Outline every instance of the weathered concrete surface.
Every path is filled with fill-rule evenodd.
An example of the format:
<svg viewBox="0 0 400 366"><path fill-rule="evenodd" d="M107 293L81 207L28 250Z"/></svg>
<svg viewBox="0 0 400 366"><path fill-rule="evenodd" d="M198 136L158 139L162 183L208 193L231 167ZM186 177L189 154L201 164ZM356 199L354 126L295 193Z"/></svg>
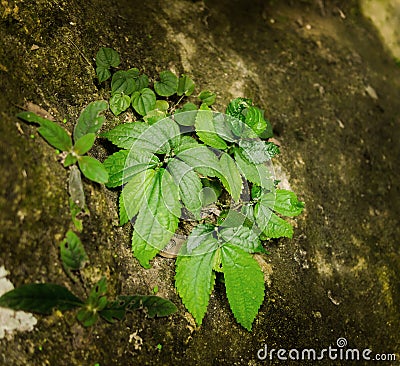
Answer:
<svg viewBox="0 0 400 366"><path fill-rule="evenodd" d="M58 257L58 243L69 227L66 184L67 173L58 162L53 150L37 134L34 127L25 125L14 117L25 101L31 101L52 112L59 122L65 117L70 132L81 109L89 102L107 97L106 91L96 83L92 60L100 46L112 46L120 52L124 67L137 66L151 76L166 68L191 74L200 90L208 88L217 92L219 110L234 96L252 97L266 112L282 145L282 154L277 160L292 188L306 204L306 211L297 221L294 239L268 243L270 255L264 258L268 282L266 297L251 334L237 325L229 309L222 284L216 285L203 326L196 330L173 288L173 260L157 258L151 270L142 270L129 252L129 230L117 228L116 194L86 181L87 199L91 215L84 220L84 231L81 236L92 262L82 275L88 287L104 273L109 279L111 293L149 293L157 285L161 294L179 305L179 312L168 319L147 319L139 312L128 316L125 321L114 325L100 323L90 329L80 328L71 313L40 318L35 332L16 335L12 340L0 342L0 364L11 365L153 365L254 365L259 363L256 353L265 343L270 348L325 348L336 345L337 338L345 337L350 348L370 348L376 353L400 353L399 281L400 265L398 240L400 205L399 180L400 70L383 48L375 30L362 16L356 2L303 2L227 1L131 1L107 2L102 0L42 2L2 1L0 31L0 157L2 172L0 179L0 265L4 265L15 285L37 281L55 282L66 285L81 296L85 290L82 285L74 285L62 271ZM99 143L92 153L102 159L108 147Z"/></svg>

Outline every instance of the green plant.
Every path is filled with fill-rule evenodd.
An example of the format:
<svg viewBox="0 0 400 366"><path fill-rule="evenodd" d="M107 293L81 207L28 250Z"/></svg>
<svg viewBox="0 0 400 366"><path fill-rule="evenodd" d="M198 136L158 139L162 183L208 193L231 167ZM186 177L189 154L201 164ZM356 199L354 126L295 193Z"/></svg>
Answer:
<svg viewBox="0 0 400 366"><path fill-rule="evenodd" d="M82 112L75 126L73 135L74 143L71 137L67 131L56 123L41 117L32 112L21 112L16 116L27 122L39 124L38 132L50 145L65 153L64 168L77 163L81 171L86 178L98 183L106 183L108 180L108 174L101 163L93 157L85 155L94 145L96 134L100 129L105 121L105 117L98 115L109 107L107 101L96 101L89 104Z"/></svg>
<svg viewBox="0 0 400 366"><path fill-rule="evenodd" d="M249 330L264 298L264 282L262 272L252 253L265 252L261 241L271 238L293 237L292 225L279 215L294 217L302 212L304 205L293 192L278 189L269 161L279 152L278 146L266 140L272 136L272 128L263 111L255 106L250 99L236 98L229 103L224 114L212 111L210 107L215 101L215 94L208 91L201 92L198 96L200 107L192 102L183 103L183 99L194 92L194 82L186 75L178 77L170 71L162 71L151 89L149 78L140 74L138 69L117 70L112 77L110 107L114 114L118 115L132 106L136 117L134 121L118 125L101 135L121 149L103 161L110 177L106 185L111 188L122 186L119 204L121 225L132 222L134 227L132 239L132 248L135 256L144 267L150 267L150 261L167 246L181 225L189 219L191 231L180 251L176 263L176 287L185 305L200 326L206 311L217 272L223 273L229 302L236 320ZM105 77L98 61L106 52L101 48L96 59L99 80L104 81L112 75ZM209 204L217 207L211 217L202 215Z"/></svg>
<svg viewBox="0 0 400 366"><path fill-rule="evenodd" d="M102 277L92 289L87 299L84 301L77 297L65 287L55 284L44 283L38 284L29 284L21 286L4 294L0 298L0 306L11 308L15 310L20 310L47 315L51 314L54 309L64 311L78 308L77 319L85 326L92 326L100 317L111 323L123 319L127 311L132 311L138 309L145 308L149 317L160 316L168 316L176 311L176 306L168 300L155 296L144 296L140 295L126 296L119 296L114 300L107 299L107 285L106 278Z"/></svg>

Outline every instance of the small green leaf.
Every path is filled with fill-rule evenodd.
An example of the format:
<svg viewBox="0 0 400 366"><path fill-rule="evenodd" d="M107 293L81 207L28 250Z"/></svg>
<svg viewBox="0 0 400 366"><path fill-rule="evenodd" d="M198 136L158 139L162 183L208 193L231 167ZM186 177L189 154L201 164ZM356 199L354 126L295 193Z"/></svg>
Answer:
<svg viewBox="0 0 400 366"><path fill-rule="evenodd" d="M169 106L168 102L164 100L157 100L155 105L155 109L157 109L161 111L166 112L168 110Z"/></svg>
<svg viewBox="0 0 400 366"><path fill-rule="evenodd" d="M220 160L220 172L218 176L226 189L232 197L234 201L238 202L239 201L243 186L242 185L242 178L234 160L230 156L230 155L226 153L222 153Z"/></svg>
<svg viewBox="0 0 400 366"><path fill-rule="evenodd" d="M159 159L151 153L145 150L131 150L121 150L108 157L103 163L103 164L109 175L109 179L106 185L108 187L114 187L122 185L126 183L135 175L147 169L155 168L159 162Z"/></svg>
<svg viewBox="0 0 400 366"><path fill-rule="evenodd" d="M267 126L267 123L264 118L264 111L256 107L248 107L245 111L245 123L252 128L253 131L259 136L264 132Z"/></svg>
<svg viewBox="0 0 400 366"><path fill-rule="evenodd" d="M108 180L108 174L102 163L95 159L91 157L87 156L81 156L78 160L78 164L80 169L85 177L95 182L100 183L106 183Z"/></svg>
<svg viewBox="0 0 400 366"><path fill-rule="evenodd" d="M111 91L112 95L117 94L124 94L128 95L133 93L136 89L136 79L139 75L139 71L136 67L127 71L121 70L115 72L112 78L111 85Z"/></svg>
<svg viewBox="0 0 400 366"><path fill-rule="evenodd" d="M155 316L159 317L163 317L171 315L177 311L177 307L170 301L162 298L158 296L140 296L140 301L142 305L147 311L147 315L151 318L155 317Z"/></svg>
<svg viewBox="0 0 400 366"><path fill-rule="evenodd" d="M218 247L218 242L215 238L205 235L203 241L192 250L190 256L179 255L176 261L176 266L175 285L184 305L194 317L198 325L201 325L208 306L210 295L213 289L215 281L215 274L213 271L214 258ZM187 250L184 246L183 251Z"/></svg>
<svg viewBox="0 0 400 366"><path fill-rule="evenodd" d="M69 230L66 235L66 237L60 244L61 259L64 267L67 273L71 270L79 270L84 267L85 264L88 260L88 258L82 243L77 235L73 231Z"/></svg>
<svg viewBox="0 0 400 366"><path fill-rule="evenodd" d="M141 90L133 93L132 95L131 102L133 107L137 113L143 116L144 116L150 111L154 109L156 101L156 96L152 90L148 88L145 88Z"/></svg>
<svg viewBox="0 0 400 366"><path fill-rule="evenodd" d="M249 162L255 164L259 164L264 163L269 160L280 152L278 146L272 143L259 140L239 140L239 145L242 149L243 155Z"/></svg>
<svg viewBox="0 0 400 366"><path fill-rule="evenodd" d="M96 66L100 66L105 68L116 67L120 64L120 58L118 53L114 50L110 48L107 48L103 47L101 48L100 48L96 56Z"/></svg>
<svg viewBox="0 0 400 366"><path fill-rule="evenodd" d="M109 78L111 77L111 73L109 69L103 66L97 66L96 69L96 74L98 78L100 83L104 82L105 81Z"/></svg>
<svg viewBox="0 0 400 366"><path fill-rule="evenodd" d="M186 75L182 75L179 79L177 93L178 96L182 96L183 94L187 96L189 96L193 93L195 86L194 82L193 81L190 77Z"/></svg>
<svg viewBox="0 0 400 366"><path fill-rule="evenodd" d="M222 268L224 275L226 291L229 303L236 320L244 327L250 331L254 320L264 299L264 276L256 260L248 253L238 247L231 244L225 244L221 249Z"/></svg>
<svg viewBox="0 0 400 366"><path fill-rule="evenodd" d="M82 210L70 197L69 202L69 206L71 215L71 219L73 224L76 231L81 232L82 232L83 228L82 219L78 218L78 217L82 212Z"/></svg>
<svg viewBox="0 0 400 366"><path fill-rule="evenodd" d="M208 106L210 106L215 103L216 98L216 94L210 91L206 90L200 93L198 97L202 102Z"/></svg>
<svg viewBox="0 0 400 366"><path fill-rule="evenodd" d="M74 152L78 155L83 155L87 153L92 147L94 144L96 137L97 136L93 133L88 133L77 140L73 148Z"/></svg>
<svg viewBox="0 0 400 366"><path fill-rule="evenodd" d="M201 141L210 146L215 148L223 150L227 148L227 144L222 138L217 135L214 124L213 115L213 111L203 111L199 110L196 117L195 121L195 125L196 133Z"/></svg>
<svg viewBox="0 0 400 366"><path fill-rule="evenodd" d="M0 298L0 306L18 310L43 314L51 314L54 308L63 311L72 309L83 305L83 302L64 287L56 284L26 284L28 285L23 285L4 294Z"/></svg>
<svg viewBox="0 0 400 366"><path fill-rule="evenodd" d="M298 216L303 210L304 206L303 202L298 201L297 197L294 192L286 190L278 189L273 192L269 192L261 197L261 201L262 205L270 208L280 214L291 217Z"/></svg>
<svg viewBox="0 0 400 366"><path fill-rule="evenodd" d="M78 311L77 315L77 319L86 327L91 326L97 321L100 311L106 307L108 303L106 296L107 288L107 282L105 277L102 277L94 287L92 288L88 298L83 307Z"/></svg>
<svg viewBox="0 0 400 366"><path fill-rule="evenodd" d="M97 133L100 129L105 121L105 117L98 114L108 109L108 103L105 101L96 101L88 104L86 108L82 111L75 126L74 131L74 139L76 140L85 135L89 133Z"/></svg>
<svg viewBox="0 0 400 366"><path fill-rule="evenodd" d="M128 95L122 93L115 93L110 99L110 108L112 112L116 117L130 107L131 99Z"/></svg>
<svg viewBox="0 0 400 366"><path fill-rule="evenodd" d="M176 75L171 72L172 71L167 70L167 71L160 72L159 77L160 75L160 81L155 82L154 85L154 89L157 94L161 96L170 96L176 93L178 88L178 79Z"/></svg>
<svg viewBox="0 0 400 366"><path fill-rule="evenodd" d="M149 84L149 80L147 75L143 74L140 74L135 80L136 85L136 89L137 91L141 91L142 89L147 88Z"/></svg>
<svg viewBox="0 0 400 366"><path fill-rule="evenodd" d="M27 122L33 123L37 123L41 126L38 129L38 131L45 140L52 146L62 151L69 151L72 147L72 140L66 130L55 123L47 119L40 117L35 114L31 112L22 112L17 114L17 117Z"/></svg>
<svg viewBox="0 0 400 366"><path fill-rule="evenodd" d="M252 99L242 98L236 98L231 101L228 105L225 112L226 114L234 117L239 120L243 122L245 122L245 116L242 112L247 108L251 107L252 103Z"/></svg>
<svg viewBox="0 0 400 366"><path fill-rule="evenodd" d="M77 158L76 154L68 153L64 161L64 167L67 167L76 163L77 162Z"/></svg>

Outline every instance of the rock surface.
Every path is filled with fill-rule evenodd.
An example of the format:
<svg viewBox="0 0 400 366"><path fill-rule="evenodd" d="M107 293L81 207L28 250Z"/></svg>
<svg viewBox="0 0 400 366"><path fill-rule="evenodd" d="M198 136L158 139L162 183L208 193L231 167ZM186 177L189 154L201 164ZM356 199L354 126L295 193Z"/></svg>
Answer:
<svg viewBox="0 0 400 366"><path fill-rule="evenodd" d="M15 334L13 340L0 340L0 364L9 365L251 365L258 365L257 351L267 345L269 349L312 348L318 350L336 346L337 339L345 338L349 348L372 349L372 354L393 353L400 359L399 257L400 173L398 166L400 154L400 70L383 46L376 31L364 17L356 1L196 1L180 0L151 2L90 0L84 2L43 0L35 2L3 1L0 7L0 165L0 264L6 267L15 286L33 282L50 282L63 284L81 296L88 290L81 284L73 284L63 271L59 258L58 246L71 224L68 206L67 175L53 149L40 138L35 127L23 123L14 117L28 101L40 106L58 121L66 120L65 127L71 132L81 110L90 102L108 97L104 88L96 82L93 59L100 46L114 47L120 54L124 67L137 67L152 76L165 69L190 74L200 89L209 89L218 93L217 108L221 111L231 98L241 96L253 98L271 121L283 152L274 162L291 187L306 204L306 212L297 219L294 239L268 243L269 255L261 258L268 285L264 303L250 333L237 324L229 308L222 283L215 287L203 325L197 329L174 290L174 260L156 257L150 270L145 270L131 257L129 229L117 227L116 193L85 181L85 190L90 216L84 218L84 230L81 237L91 261L81 275L88 288L104 274L108 277L111 294L149 294L156 285L160 294L178 305L179 311L170 318L148 319L140 312L130 314L124 321L112 325L100 322L91 329L83 329L76 321L73 313L56 313L48 317L39 317L35 332ZM102 160L109 147L99 142L90 153ZM282 363L274 356L272 364Z"/></svg>

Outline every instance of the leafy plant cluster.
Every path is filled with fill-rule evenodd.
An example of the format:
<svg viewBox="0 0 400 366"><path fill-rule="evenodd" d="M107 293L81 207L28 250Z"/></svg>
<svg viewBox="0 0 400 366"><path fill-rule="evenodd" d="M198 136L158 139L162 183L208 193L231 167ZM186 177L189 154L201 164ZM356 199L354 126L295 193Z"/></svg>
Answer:
<svg viewBox="0 0 400 366"><path fill-rule="evenodd" d="M113 49L101 49L96 58L98 79L104 81L111 77L111 90L110 109L117 115L132 106L136 117L134 121L118 125L100 135L121 149L104 160L104 165L109 175L108 188L122 187L119 203L121 225L133 222L132 248L135 256L145 268L149 268L151 260L168 245L183 221L192 220L192 229L176 260L176 288L186 306L200 326L206 311L217 273L222 273L230 306L237 321L249 330L264 298L264 283L262 271L252 254L264 251L263 241L270 238L293 237L293 227L282 216L294 217L301 213L304 206L291 191L278 189L269 165L272 158L279 153L278 147L268 140L272 135L272 128L263 111L255 106L250 99L236 98L229 103L224 114L212 111L211 107L215 100L215 94L208 91L201 92L196 100L199 105L182 100L194 93L195 83L186 75L177 76L170 71L162 71L151 87L148 77L137 69L109 71L119 65L119 56ZM211 204L218 207L216 218L204 217L203 212Z"/></svg>
<svg viewBox="0 0 400 366"><path fill-rule="evenodd" d="M25 111L18 115L22 120L39 124L39 132L50 144L64 153L64 165L70 169L69 185L71 214L76 230L83 230L78 215L86 210L80 171L89 179L113 189L120 187L119 208L120 225L133 224L132 251L143 267L149 268L151 260L159 253L166 250L175 236L190 229L187 238L180 249L176 261L175 286L186 307L194 317L198 325L202 324L216 279L223 278L229 303L236 320L249 331L263 301L265 288L262 270L253 255L257 253L265 253L264 242L270 238L293 237L292 224L282 217L295 217L302 212L304 205L293 192L278 188L271 166L271 159L279 153L279 148L268 139L273 136L271 124L264 116L264 112L253 104L252 99L236 98L230 102L223 113L213 111L216 94L205 89L194 98L195 82L187 75L178 76L169 70L160 72L157 79L152 80L136 68L119 70L120 58L117 52L110 48L101 48L96 57L96 72L100 83L105 82L110 94L110 101L91 102L78 119L72 138L57 124ZM85 303L66 289L53 285L28 285L0 297L0 305L40 312L45 312L54 307L64 310L79 306L78 318L84 325L91 325L99 316L107 320L120 319L126 311L140 306L148 308L149 314L168 315L177 309L169 301L149 296L135 296L119 297L114 301L107 300L105 278L92 289ZM73 271L79 271L87 260L87 256L76 234L70 230L60 246L64 269L73 278ZM86 155L98 135L112 142L119 149L102 163ZM120 123L110 130L100 133L105 118L99 114L109 108L115 117L128 110L133 117L131 122ZM48 299L45 311L37 303L38 295Z"/></svg>

